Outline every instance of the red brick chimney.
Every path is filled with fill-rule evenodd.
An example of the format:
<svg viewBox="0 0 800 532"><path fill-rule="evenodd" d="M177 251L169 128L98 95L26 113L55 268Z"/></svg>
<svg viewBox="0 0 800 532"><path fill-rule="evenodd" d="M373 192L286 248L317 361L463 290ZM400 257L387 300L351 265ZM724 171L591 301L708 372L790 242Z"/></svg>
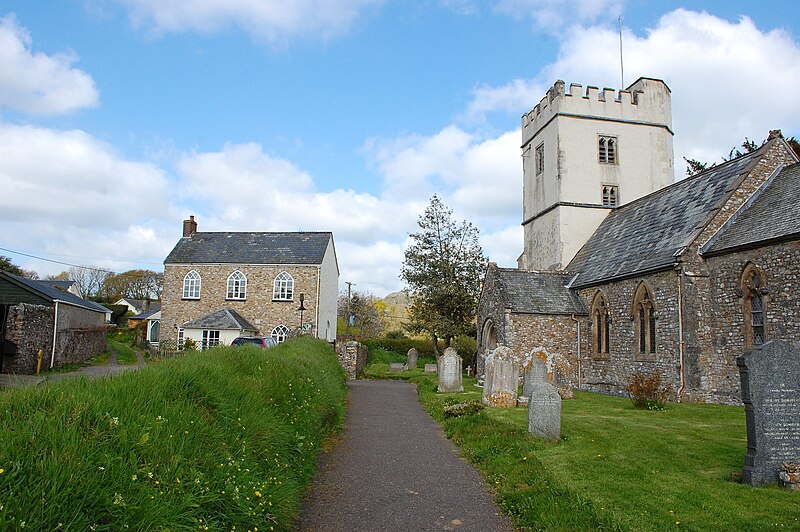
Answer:
<svg viewBox="0 0 800 532"><path fill-rule="evenodd" d="M190 215L189 219L183 221L183 237L189 237L193 234L197 232L197 224L194 219L194 215Z"/></svg>

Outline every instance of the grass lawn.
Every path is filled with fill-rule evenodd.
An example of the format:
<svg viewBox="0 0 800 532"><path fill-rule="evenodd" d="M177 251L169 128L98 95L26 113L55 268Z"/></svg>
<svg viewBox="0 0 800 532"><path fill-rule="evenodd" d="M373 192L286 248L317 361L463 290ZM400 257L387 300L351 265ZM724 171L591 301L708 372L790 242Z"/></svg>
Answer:
<svg viewBox="0 0 800 532"><path fill-rule="evenodd" d="M117 362L121 365L134 365L137 361L137 351L128 344L109 338L107 341L110 346L117 354Z"/></svg>
<svg viewBox="0 0 800 532"><path fill-rule="evenodd" d="M498 502L519 527L532 530L800 530L800 495L773 486L754 488L740 484L746 441L744 407L698 404L672 404L664 411L635 410L630 399L578 392L575 398L562 402L562 439L556 445L535 439L527 433L527 409L486 409L479 414L443 419L443 405L480 398L481 389L474 386L475 380L464 378L464 394L436 394L434 375L410 376L418 385L420 400L443 427L451 439L462 448L463 455L483 472L489 484L496 490ZM367 375L380 376L382 367L368 368Z"/></svg>

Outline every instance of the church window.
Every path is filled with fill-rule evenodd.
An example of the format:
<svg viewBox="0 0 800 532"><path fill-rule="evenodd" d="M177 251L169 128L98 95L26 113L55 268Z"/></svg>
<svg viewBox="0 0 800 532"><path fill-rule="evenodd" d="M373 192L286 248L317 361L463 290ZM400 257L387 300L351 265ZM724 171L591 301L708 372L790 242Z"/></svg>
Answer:
<svg viewBox="0 0 800 532"><path fill-rule="evenodd" d="M271 337L277 342L275 343L280 343L284 342L287 338L289 334L289 330L286 326L282 325L278 325L272 330Z"/></svg>
<svg viewBox="0 0 800 532"><path fill-rule="evenodd" d="M227 288L226 299L237 299L242 300L246 299L246 290L247 280L244 274L238 270L236 270L227 278Z"/></svg>
<svg viewBox="0 0 800 532"><path fill-rule="evenodd" d="M617 138L609 136L600 136L598 142L598 159L600 163L611 164L617 164Z"/></svg>
<svg viewBox="0 0 800 532"><path fill-rule="evenodd" d="M596 358L603 358L608 357L610 340L610 327L611 319L610 314L606 300L602 293L598 292L593 305L592 318L594 330L593 336L594 344L594 353Z"/></svg>
<svg viewBox="0 0 800 532"><path fill-rule="evenodd" d="M653 299L646 285L642 283L637 290L634 302L634 314L636 345L636 351L641 359L652 359L656 353L657 342L656 339L656 316Z"/></svg>
<svg viewBox="0 0 800 532"><path fill-rule="evenodd" d="M273 300L280 301L293 301L294 280L288 272L284 271L275 277L273 288Z"/></svg>
<svg viewBox="0 0 800 532"><path fill-rule="evenodd" d="M200 299L201 278L198 272L193 269L184 276L183 289L183 299Z"/></svg>
<svg viewBox="0 0 800 532"><path fill-rule="evenodd" d="M742 280L743 306L745 333L745 344L749 348L764 344L766 340L765 300L766 296L765 282L762 272L751 264L746 267Z"/></svg>
<svg viewBox="0 0 800 532"><path fill-rule="evenodd" d="M603 185L602 190L602 202L603 206L615 207L619 205L619 193L617 185Z"/></svg>
<svg viewBox="0 0 800 532"><path fill-rule="evenodd" d="M536 146L535 157L535 167L537 175L544 173L544 145L543 143Z"/></svg>

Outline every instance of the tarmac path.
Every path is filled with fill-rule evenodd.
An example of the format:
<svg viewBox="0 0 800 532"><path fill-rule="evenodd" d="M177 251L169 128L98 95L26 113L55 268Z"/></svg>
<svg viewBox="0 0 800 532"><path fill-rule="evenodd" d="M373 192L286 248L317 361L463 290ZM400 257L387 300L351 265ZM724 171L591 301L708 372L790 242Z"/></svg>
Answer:
<svg viewBox="0 0 800 532"><path fill-rule="evenodd" d="M302 508L296 530L309 531L415 531L444 530L489 532L514 530L510 520L501 514L478 471L459 457L460 450L447 439L440 427L425 411L418 401L415 386L401 381L350 381L349 401L342 441L321 457L320 468Z"/></svg>

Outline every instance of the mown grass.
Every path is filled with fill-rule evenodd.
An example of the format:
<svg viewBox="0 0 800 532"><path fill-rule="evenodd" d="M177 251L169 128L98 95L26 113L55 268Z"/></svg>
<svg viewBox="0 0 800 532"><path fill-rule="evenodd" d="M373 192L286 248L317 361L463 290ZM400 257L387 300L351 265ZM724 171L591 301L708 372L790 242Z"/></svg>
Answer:
<svg viewBox="0 0 800 532"><path fill-rule="evenodd" d="M480 469L497 494L498 503L514 520L516 525L527 530L800 530L800 500L796 494L774 487L753 488L739 483L746 446L745 418L742 407L698 404L669 405L665 411L644 411L634 409L629 399L577 392L575 399L562 402L562 439L556 445L535 439L527 433L527 409L487 409L477 414L445 419L442 412L444 404L479 398L481 392L472 379L464 379L465 392L457 394L436 394L436 377L429 374L410 378L417 383L421 401L471 462Z"/></svg>
<svg viewBox="0 0 800 532"><path fill-rule="evenodd" d="M369 350L369 361L362 374L362 378L371 379L388 379L407 380L425 375L424 368L425 364L436 364L436 357L418 357L417 368L401 372L391 372L388 365L393 362L407 363L407 355L398 353L380 348L374 348Z"/></svg>
<svg viewBox="0 0 800 532"><path fill-rule="evenodd" d="M303 338L266 350L248 347L215 349L186 355L109 379L61 381L39 387L0 391L0 529L46 530L249 530L291 530L304 488L314 474L316 454L326 435L343 423L346 377L327 343Z"/></svg>

